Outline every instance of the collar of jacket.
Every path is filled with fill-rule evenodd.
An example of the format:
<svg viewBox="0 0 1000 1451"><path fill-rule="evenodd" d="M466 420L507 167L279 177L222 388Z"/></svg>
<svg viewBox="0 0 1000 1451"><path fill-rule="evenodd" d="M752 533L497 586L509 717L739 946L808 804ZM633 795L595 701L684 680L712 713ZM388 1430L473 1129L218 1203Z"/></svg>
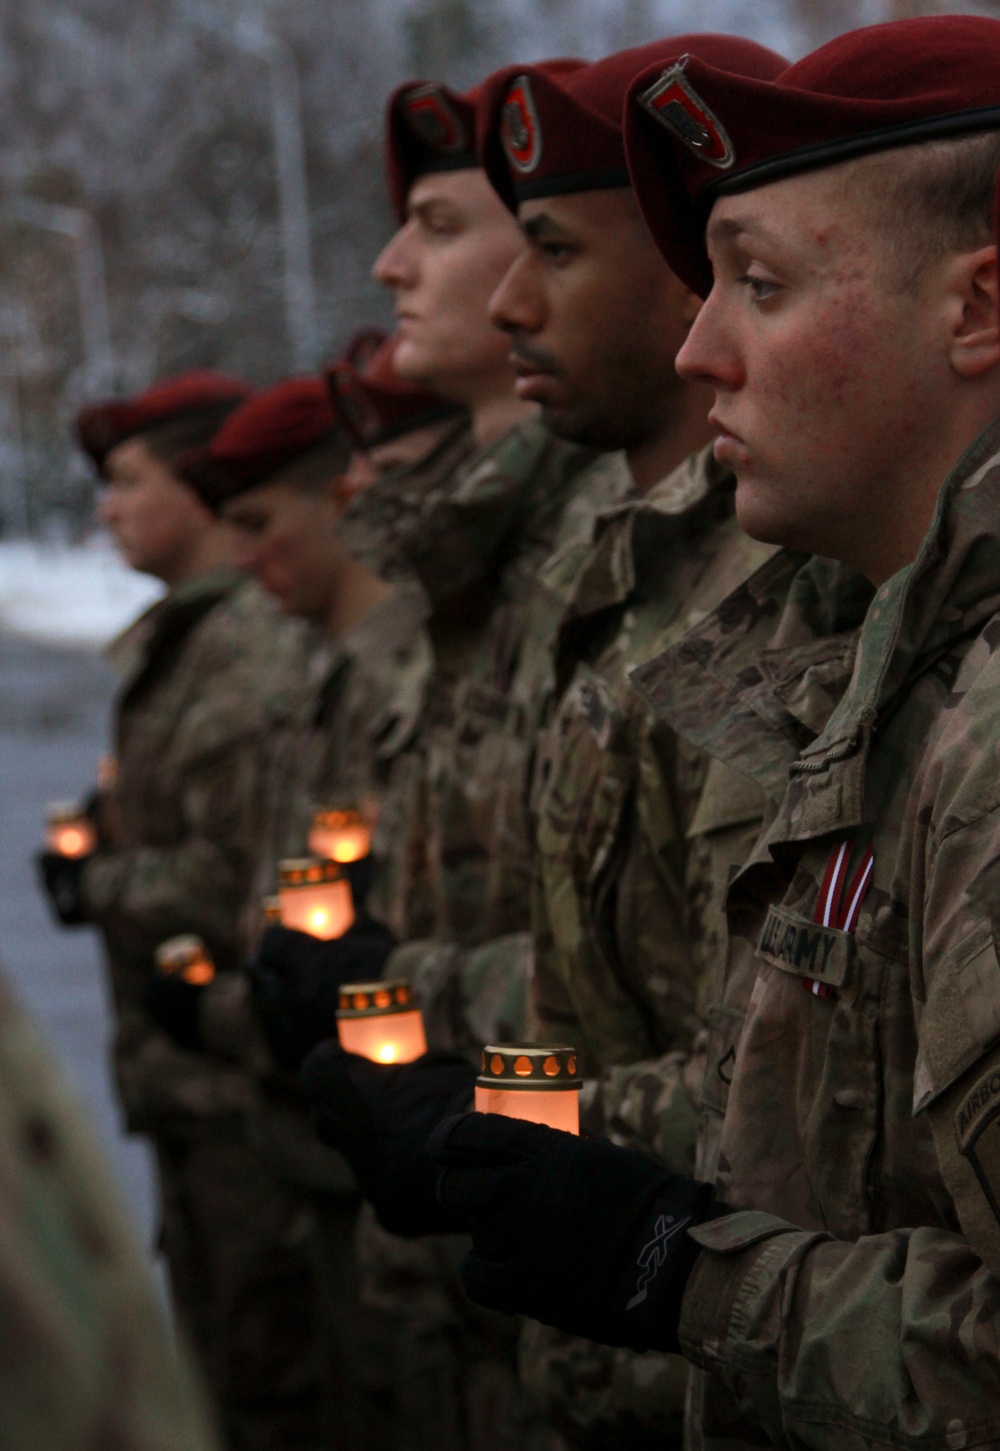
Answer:
<svg viewBox="0 0 1000 1451"><path fill-rule="evenodd" d="M859 629L872 595L872 586L857 573L835 562L783 550L775 554L686 635L655 658L630 673L631 684L661 718L703 750L756 780L772 799L780 800L787 786L789 769L805 748L825 732L832 713L850 679Z"/></svg>
<svg viewBox="0 0 1000 1451"><path fill-rule="evenodd" d="M594 459L594 453L556 439L539 421L533 419L518 425L487 446L473 452L470 445L459 457L439 455L436 464L387 475L357 497L343 516L339 533L350 551L387 579L417 578L436 609L481 584L490 585L511 557L550 535L581 471Z"/></svg>
<svg viewBox="0 0 1000 1451"><path fill-rule="evenodd" d="M146 672L164 652L179 644L208 613L247 582L247 576L233 569L218 569L199 575L178 585L148 609L110 644L106 652L107 658L123 678L125 691L142 674Z"/></svg>
<svg viewBox="0 0 1000 1451"><path fill-rule="evenodd" d="M730 471L714 462L710 448L693 455L641 497L634 492L597 516L590 541L574 545L554 556L542 572L542 583L563 601L563 627L623 605L644 594L662 570L662 555L665 549L683 538L693 542L733 513L734 480Z"/></svg>

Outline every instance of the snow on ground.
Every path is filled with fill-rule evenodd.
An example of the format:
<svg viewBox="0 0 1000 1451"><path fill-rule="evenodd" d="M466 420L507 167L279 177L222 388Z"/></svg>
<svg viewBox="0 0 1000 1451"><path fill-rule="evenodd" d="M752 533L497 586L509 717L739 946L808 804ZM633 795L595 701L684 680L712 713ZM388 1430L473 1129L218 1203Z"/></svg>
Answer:
<svg viewBox="0 0 1000 1451"><path fill-rule="evenodd" d="M0 630L61 644L100 647L109 641L164 592L159 582L148 576L136 574L121 562L107 538L99 535L82 545L0 540Z"/></svg>

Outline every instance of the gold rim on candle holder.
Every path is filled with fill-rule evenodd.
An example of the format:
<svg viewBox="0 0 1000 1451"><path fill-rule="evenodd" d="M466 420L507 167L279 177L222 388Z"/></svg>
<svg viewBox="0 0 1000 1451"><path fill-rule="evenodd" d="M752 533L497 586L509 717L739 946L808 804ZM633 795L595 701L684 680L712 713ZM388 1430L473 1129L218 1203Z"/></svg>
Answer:
<svg viewBox="0 0 1000 1451"><path fill-rule="evenodd" d="M383 1016L405 1011L417 1010L417 1005L410 982L406 979L394 979L365 983L347 984L341 985L337 1017L351 1019Z"/></svg>
<svg viewBox="0 0 1000 1451"><path fill-rule="evenodd" d="M482 1050L481 1067L475 1083L478 1087L505 1090L564 1090L582 1088L583 1080L578 1074L578 1055L575 1049L566 1045L527 1043L488 1045Z"/></svg>
<svg viewBox="0 0 1000 1451"><path fill-rule="evenodd" d="M281 888L316 885L342 879L344 875L341 866L331 859L305 857L285 859L279 863L279 879Z"/></svg>

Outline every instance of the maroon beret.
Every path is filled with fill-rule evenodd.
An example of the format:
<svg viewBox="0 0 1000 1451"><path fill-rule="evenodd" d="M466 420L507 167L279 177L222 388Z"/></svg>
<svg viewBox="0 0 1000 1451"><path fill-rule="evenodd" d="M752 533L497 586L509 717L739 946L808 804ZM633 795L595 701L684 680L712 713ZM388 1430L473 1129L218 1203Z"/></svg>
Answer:
<svg viewBox="0 0 1000 1451"><path fill-rule="evenodd" d="M259 486L316 447L335 437L340 427L322 377L289 379L255 395L230 415L207 447L186 451L177 461L177 473L214 509L228 499Z"/></svg>
<svg viewBox="0 0 1000 1451"><path fill-rule="evenodd" d="M788 66L787 59L751 41L722 34L695 34L672 37L616 53L595 63L567 61L503 68L483 83L477 117L480 156L490 182L511 211L522 201L544 196L629 186L621 124L625 98L634 76L681 53L692 53L723 69L765 79L773 78Z"/></svg>
<svg viewBox="0 0 1000 1451"><path fill-rule="evenodd" d="M479 168L476 146L476 110L478 87L462 94L436 82L410 81L397 88L388 101L386 124L386 168L391 205L400 222L405 221L408 192L416 178L424 173Z"/></svg>
<svg viewBox="0 0 1000 1451"><path fill-rule="evenodd" d="M636 77L630 89L625 111L625 143L630 175L650 231L673 270L703 296L711 288L711 272L704 246L704 227L714 199L881 150L1000 128L1000 21L983 17L951 15L904 20L857 30L838 37L770 80L735 73L732 68L683 52Z"/></svg>
<svg viewBox="0 0 1000 1451"><path fill-rule="evenodd" d="M131 398L108 401L82 409L76 420L77 436L82 449L90 456L99 472L104 475L107 458L113 449L128 439L170 422L229 404L234 408L251 396L252 388L242 380L212 370L195 370L172 377Z"/></svg>
<svg viewBox="0 0 1000 1451"><path fill-rule="evenodd" d="M346 360L335 362L326 374L333 410L358 447L368 449L462 411L460 405L423 389L416 384L399 376L393 362L399 339L389 337L363 370Z"/></svg>

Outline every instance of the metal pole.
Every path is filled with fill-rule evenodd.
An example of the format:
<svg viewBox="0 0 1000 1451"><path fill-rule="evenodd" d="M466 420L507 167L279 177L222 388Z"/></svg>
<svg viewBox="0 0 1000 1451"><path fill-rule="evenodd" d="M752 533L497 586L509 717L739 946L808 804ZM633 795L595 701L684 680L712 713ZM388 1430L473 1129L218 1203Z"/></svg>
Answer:
<svg viewBox="0 0 1000 1451"><path fill-rule="evenodd" d="M202 9L188 9L189 20L220 39L232 42L235 46L268 66L271 84L272 128L282 244L286 326L294 369L307 372L318 362L315 320L315 299L301 102L297 68L291 47L257 22L242 21L234 28L228 28Z"/></svg>
<svg viewBox="0 0 1000 1451"><path fill-rule="evenodd" d="M104 255L99 231L91 214L81 208L50 203L29 197L13 197L0 206L0 217L68 237L75 243L78 297L87 391L94 393L107 391L112 385L114 373Z"/></svg>

